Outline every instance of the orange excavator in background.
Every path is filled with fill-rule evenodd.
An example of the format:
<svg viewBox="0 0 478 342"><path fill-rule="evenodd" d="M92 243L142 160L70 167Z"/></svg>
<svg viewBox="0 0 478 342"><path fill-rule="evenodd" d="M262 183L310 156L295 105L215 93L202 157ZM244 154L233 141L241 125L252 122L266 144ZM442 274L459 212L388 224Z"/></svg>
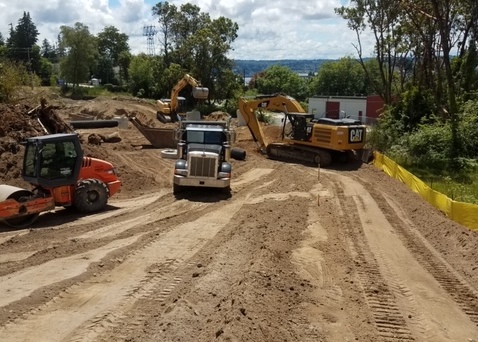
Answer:
<svg viewBox="0 0 478 342"><path fill-rule="evenodd" d="M185 74L183 78L178 81L176 85L172 88L170 99L157 100L157 104L159 108L157 112L157 119L164 123L172 122L176 122L180 120L178 113L179 101L178 96L181 90L185 88L188 84L192 86L192 94L194 98L199 99L207 99L209 94L209 89L205 87L201 87L198 81L188 74Z"/></svg>
<svg viewBox="0 0 478 342"><path fill-rule="evenodd" d="M35 187L32 191L8 185L0 185L0 222L16 228L26 227L34 222L41 212L52 210L57 206L72 207L83 213L90 213L103 210L107 204L108 198L119 191L121 184L111 163L98 159L83 156L79 138L76 133L59 133L29 138L24 144L25 148L22 173L23 179Z"/></svg>
<svg viewBox="0 0 478 342"><path fill-rule="evenodd" d="M258 145L259 150L267 155L271 159L300 162L318 165L326 167L330 165L334 156L345 160L350 154L354 155L361 152L365 144L366 127L360 121L346 118L340 119L321 118L316 119L313 114L307 114L298 101L286 94L275 94L271 95L262 95L251 98L239 97L238 108L250 131L254 140ZM282 126L281 142L268 143L256 114L256 110L262 110L285 113Z"/></svg>

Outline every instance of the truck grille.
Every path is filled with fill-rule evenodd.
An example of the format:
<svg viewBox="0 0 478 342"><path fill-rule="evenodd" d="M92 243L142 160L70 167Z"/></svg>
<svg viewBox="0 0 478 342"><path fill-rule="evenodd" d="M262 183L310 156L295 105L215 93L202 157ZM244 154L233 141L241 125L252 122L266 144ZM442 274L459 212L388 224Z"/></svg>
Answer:
<svg viewBox="0 0 478 342"><path fill-rule="evenodd" d="M217 178L217 166L216 164L217 158L213 157L204 156L190 156L189 165L189 176L198 177L212 177Z"/></svg>

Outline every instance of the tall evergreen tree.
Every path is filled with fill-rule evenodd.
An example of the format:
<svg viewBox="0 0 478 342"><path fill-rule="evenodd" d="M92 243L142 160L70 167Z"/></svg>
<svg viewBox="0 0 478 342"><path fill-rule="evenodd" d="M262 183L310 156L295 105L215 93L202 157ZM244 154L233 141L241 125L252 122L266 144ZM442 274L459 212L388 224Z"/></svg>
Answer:
<svg viewBox="0 0 478 342"><path fill-rule="evenodd" d="M10 44L9 48L11 51L11 55L12 59L26 63L31 63L31 55L32 49L38 40L39 33L37 29L30 16L29 12L24 12L23 17L19 19L18 23L15 29L11 28L10 35Z"/></svg>
<svg viewBox="0 0 478 342"><path fill-rule="evenodd" d="M55 63L58 61L57 52L54 46L46 39L45 38L42 42L41 51L41 57L45 58L51 62L51 63Z"/></svg>

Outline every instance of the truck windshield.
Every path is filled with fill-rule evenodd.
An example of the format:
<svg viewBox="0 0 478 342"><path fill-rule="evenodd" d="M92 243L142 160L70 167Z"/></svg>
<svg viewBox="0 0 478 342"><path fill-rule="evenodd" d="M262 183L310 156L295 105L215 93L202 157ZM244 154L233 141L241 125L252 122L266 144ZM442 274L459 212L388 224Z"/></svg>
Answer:
<svg viewBox="0 0 478 342"><path fill-rule="evenodd" d="M223 133L218 131L187 131L187 139L188 143L211 144L222 145L223 143Z"/></svg>

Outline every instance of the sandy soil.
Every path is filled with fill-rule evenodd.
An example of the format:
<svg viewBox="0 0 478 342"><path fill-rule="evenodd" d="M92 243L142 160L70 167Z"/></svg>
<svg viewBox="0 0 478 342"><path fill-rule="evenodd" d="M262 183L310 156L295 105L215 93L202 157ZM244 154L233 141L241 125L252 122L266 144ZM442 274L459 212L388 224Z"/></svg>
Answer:
<svg viewBox="0 0 478 342"><path fill-rule="evenodd" d="M172 169L174 160L161 158L159 149L153 149L130 123L127 129L78 130L81 135L118 133L122 142L83 146L87 154L114 162L123 184L121 192L110 199L108 209L98 214L84 216L62 209L42 214L30 229L16 230L0 226L0 328L0 341L269 341L478 341L478 234L451 221L401 184L370 165L336 165L320 171L312 167L269 160L257 152L247 128L237 127L237 145L247 150L246 161L233 161L232 196L206 190L188 191L180 199L172 195ZM140 112L154 120L155 107L142 101L119 99L101 99L75 102L56 99L54 112L67 120L80 114L106 118ZM18 177L22 151L5 131L0 140L10 142L0 156L2 182L26 187ZM264 127L270 139L277 138L277 128Z"/></svg>

